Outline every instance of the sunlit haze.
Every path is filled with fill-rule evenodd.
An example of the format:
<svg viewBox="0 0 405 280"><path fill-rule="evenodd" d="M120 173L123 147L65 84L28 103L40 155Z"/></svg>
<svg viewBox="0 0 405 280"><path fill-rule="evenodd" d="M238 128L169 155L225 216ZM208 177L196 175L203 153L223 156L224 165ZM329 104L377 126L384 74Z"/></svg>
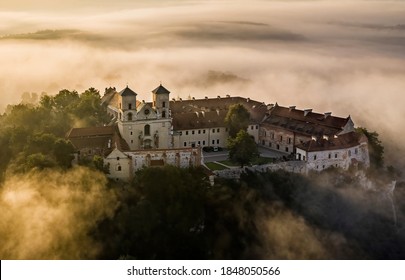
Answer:
<svg viewBox="0 0 405 280"><path fill-rule="evenodd" d="M119 91L127 85L138 94L138 100L152 101L151 91L161 83L170 91L170 98L198 98L224 96L228 95L246 97L262 102L313 110L320 113L329 112L336 116L351 117L356 125L378 132L385 148L385 166L393 165L401 171L405 168L405 137L401 136L405 120L405 1L342 1L338 0L312 1L279 1L263 0L241 1L164 0L160 1L100 0L29 0L8 0L0 2L0 115L11 104L19 104L23 92L54 95L63 89L75 90L80 93L93 86L103 94L106 87L115 87ZM107 179L98 173L81 167L63 173L46 170L42 175L6 176L0 194L0 220L0 236L5 240L0 249L0 256L12 259L46 258L57 259L97 258L102 250L100 245L88 236L98 222L114 215L119 199L107 186ZM279 216L268 223L259 223L255 230L264 236L273 229L272 238L263 242L264 248L280 247L278 254L260 252L264 257L293 258L329 258L334 255L320 243L332 240L337 249L346 241L340 234L326 229L316 230L293 211L279 211L284 206L276 205L267 212L264 206L260 217ZM352 223L348 223L347 228L354 228L357 221L348 208L346 215ZM357 189L346 197L355 197L357 202L362 200ZM300 247L304 245L313 249L308 254ZM292 245L278 242L286 237ZM297 239L296 232L302 232L302 239ZM300 254L291 256L290 248ZM305 195L301 200L310 205ZM345 214L333 213L339 218ZM329 204L326 198L322 203Z"/></svg>
<svg viewBox="0 0 405 280"><path fill-rule="evenodd" d="M150 92L160 81L172 91L172 97L197 97L222 95L247 96L265 102L309 108L322 112L327 110L343 117L351 114L356 124L378 131L385 142L392 142L404 152L404 143L395 135L402 126L405 117L403 92L405 88L405 3L398 1L51 1L45 0L32 2L19 0L1 4L0 13L1 56L0 77L1 107L18 102L23 91L54 94L64 88L81 91L90 87L96 87L101 91L108 86L123 87L128 84L143 99L150 100Z"/></svg>

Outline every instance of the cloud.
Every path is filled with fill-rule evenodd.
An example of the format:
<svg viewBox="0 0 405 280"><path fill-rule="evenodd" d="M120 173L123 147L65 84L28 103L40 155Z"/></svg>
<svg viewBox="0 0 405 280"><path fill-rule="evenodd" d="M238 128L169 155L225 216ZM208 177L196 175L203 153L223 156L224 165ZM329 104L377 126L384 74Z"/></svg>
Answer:
<svg viewBox="0 0 405 280"><path fill-rule="evenodd" d="M94 40L99 38L96 35L87 33L83 31L71 29L52 30L48 29L49 30L42 30L31 33L15 34L8 34L0 37L1 40L53 40L68 39L89 40Z"/></svg>
<svg viewBox="0 0 405 280"><path fill-rule="evenodd" d="M128 84L138 93L140 99L151 100L150 92L161 80L170 90L173 96L186 98L190 95L199 98L226 94L244 96L268 103L278 102L282 105L296 105L300 108L310 107L319 112L332 111L334 115L345 116L351 115L356 124L379 131L384 143L390 143L386 153L393 154L405 151L405 143L397 134L401 129L405 116L401 106L405 101L403 94L405 87L405 44L403 31L405 3L397 1L375 1L371 2L353 1L270 1L238 2L231 5L225 1L172 1L150 6L144 5L117 4L114 8L103 10L81 10L76 13L18 12L1 12L0 31L4 38L8 33L11 38L1 40L2 63L0 67L0 107L19 100L22 92L47 92L53 94L63 88L82 90L93 86L101 90L109 86L121 88Z"/></svg>
<svg viewBox="0 0 405 280"><path fill-rule="evenodd" d="M114 193L106 188L106 179L102 174L83 168L76 168L66 173L45 171L21 176L8 177L0 189L0 206L2 210L0 214L0 259L95 259L102 249L101 245L95 242L91 237L90 233L97 223L104 218L113 216L116 205L116 198Z"/></svg>

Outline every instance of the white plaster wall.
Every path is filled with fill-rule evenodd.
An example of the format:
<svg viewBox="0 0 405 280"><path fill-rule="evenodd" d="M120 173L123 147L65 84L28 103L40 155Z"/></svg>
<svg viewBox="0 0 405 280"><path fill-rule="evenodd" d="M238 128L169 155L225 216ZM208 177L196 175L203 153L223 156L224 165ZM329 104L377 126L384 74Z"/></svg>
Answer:
<svg viewBox="0 0 405 280"><path fill-rule="evenodd" d="M123 181L127 181L131 179L131 168L132 170L131 164L131 160L127 155L116 149L115 149L105 158L104 159L104 163L105 165L109 165L109 174L106 176L112 179L122 180ZM118 166L120 166L122 170L119 170Z"/></svg>
<svg viewBox="0 0 405 280"><path fill-rule="evenodd" d="M197 148L198 144L202 147L209 146L213 146L226 147L226 142L228 137L228 133L225 127L217 127L215 128L206 128L192 129L176 131L176 133L181 133L181 135L174 136L174 142L175 148L191 147L193 142ZM184 147L184 141L187 144Z"/></svg>

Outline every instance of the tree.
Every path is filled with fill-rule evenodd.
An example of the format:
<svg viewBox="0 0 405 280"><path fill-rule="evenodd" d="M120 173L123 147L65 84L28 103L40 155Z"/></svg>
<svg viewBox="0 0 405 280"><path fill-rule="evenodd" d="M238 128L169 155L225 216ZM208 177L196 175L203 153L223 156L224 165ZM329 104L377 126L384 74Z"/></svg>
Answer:
<svg viewBox="0 0 405 280"><path fill-rule="evenodd" d="M378 169L383 167L384 163L384 148L381 141L378 139L379 135L376 131L372 132L369 131L365 128L359 127L361 128L357 128L357 131L364 134L367 137L369 150L370 162L371 167L376 168Z"/></svg>
<svg viewBox="0 0 405 280"><path fill-rule="evenodd" d="M129 255L139 259L200 259L205 257L206 248L203 237L205 213L205 193L209 185L204 172L202 168L181 169L173 166L165 166L158 168L146 168L137 172L134 179L133 186L128 192L134 192L134 199L129 199L128 193L125 194L125 201L122 201L120 210L113 222L118 228L114 235L108 234L108 240L116 240L118 256L123 255Z"/></svg>
<svg viewBox="0 0 405 280"><path fill-rule="evenodd" d="M70 91L65 89L60 91L57 95L53 97L54 103L57 109L63 112L69 112L73 109L77 107L77 105L80 100L79 94L75 91Z"/></svg>
<svg viewBox="0 0 405 280"><path fill-rule="evenodd" d="M258 157L259 154L257 146L253 138L242 128L237 134L235 138L229 138L228 140L229 158L233 161L239 163L242 167L247 164L248 164L253 160Z"/></svg>
<svg viewBox="0 0 405 280"><path fill-rule="evenodd" d="M59 139L55 141L54 146L54 150L53 152L56 160L60 167L68 168L71 167L71 163L74 158L73 154L74 152L74 148L70 141L67 141L63 139Z"/></svg>
<svg viewBox="0 0 405 280"><path fill-rule="evenodd" d="M247 130L249 123L250 118L250 114L245 107L241 104L235 104L230 106L227 114L225 118L225 123L228 129L230 137L235 138L237 134L240 130Z"/></svg>

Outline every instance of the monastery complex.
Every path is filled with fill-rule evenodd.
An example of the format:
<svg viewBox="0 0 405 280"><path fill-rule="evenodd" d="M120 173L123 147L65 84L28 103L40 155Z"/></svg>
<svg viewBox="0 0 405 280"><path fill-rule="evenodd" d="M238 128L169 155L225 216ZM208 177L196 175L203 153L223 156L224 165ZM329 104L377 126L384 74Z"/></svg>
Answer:
<svg viewBox="0 0 405 280"><path fill-rule="evenodd" d="M109 169L109 178L127 181L131 179L136 171L144 167L170 164L182 167L197 166L203 163L202 147L225 147L228 136L228 132L224 120L230 106L234 104L241 104L250 112L250 123L248 131L258 145L281 152L295 160L305 162L307 171L312 170L320 171L332 166L347 169L351 165L362 164L369 167L369 158L367 140L365 136L356 132L354 124L350 116L345 118L334 116L330 113L315 113L311 109L299 110L295 106L283 107L277 104L267 104L246 98L229 96L186 100L170 98L170 91L160 84L152 93L152 102L139 101L136 93L128 87L119 92L109 87L102 98L102 103L113 119L109 126L84 128L74 128L68 133L68 138L76 148L78 156L91 158L95 155L101 155Z"/></svg>

